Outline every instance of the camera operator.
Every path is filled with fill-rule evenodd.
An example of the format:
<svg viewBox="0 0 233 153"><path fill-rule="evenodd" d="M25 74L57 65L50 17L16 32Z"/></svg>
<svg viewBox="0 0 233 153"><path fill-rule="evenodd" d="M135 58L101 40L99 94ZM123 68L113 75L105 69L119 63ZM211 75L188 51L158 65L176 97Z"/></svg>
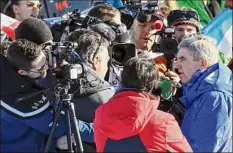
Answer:
<svg viewBox="0 0 233 153"><path fill-rule="evenodd" d="M52 49L51 45L45 45L53 42L53 36L51 30L45 22L39 19L33 18L27 18L19 24L15 31L16 40L21 39L25 39L35 43L38 45L39 45L45 49L43 51L45 52L48 64L49 65L48 74L46 77L39 80L39 84L46 88L51 87L56 85L56 78L52 73L54 65L56 62L55 57L52 56L51 51L52 53Z"/></svg>
<svg viewBox="0 0 233 153"><path fill-rule="evenodd" d="M169 12L168 8L165 5L160 7L158 6L155 7L157 8L151 8L147 10L143 11L140 11L134 20L132 26L130 30L132 37L134 44L135 42L136 48L137 50L142 51L151 51L151 48L153 44L156 40L156 38L154 34L162 29L165 23L164 22Z"/></svg>
<svg viewBox="0 0 233 153"><path fill-rule="evenodd" d="M201 26L199 16L197 12L193 9L189 8L182 8L178 10L172 10L169 14L167 18L168 24L168 26L171 26L175 28L175 32L174 36L177 40L179 42L186 36L195 34L200 33Z"/></svg>
<svg viewBox="0 0 233 153"><path fill-rule="evenodd" d="M112 6L113 5L105 4L98 4L89 11L88 14L89 16L94 17L100 19L106 24L114 30L115 36L116 34L115 39L111 40L111 45L109 51L111 55L111 60L109 63L108 71L105 77L105 81L106 79L114 88L118 88L120 85L120 74L122 71L124 63L130 58L136 56L135 47L131 40L131 36L127 29L126 25L121 22L122 16L120 11ZM103 33L105 26L100 25L95 27L95 31L101 34Z"/></svg>
<svg viewBox="0 0 233 153"><path fill-rule="evenodd" d="M120 11L111 5L109 4L99 4L94 7L90 9L87 15L89 16L98 18L104 21L113 21L111 20L115 21L115 22L120 24L121 22L121 16Z"/></svg>
<svg viewBox="0 0 233 153"><path fill-rule="evenodd" d="M129 60L124 67L122 75L122 83L123 87L105 104L99 106L95 113L94 128L95 141L97 148L97 152L174 152L192 152L192 150L174 118L171 114L163 112L157 109L161 98L158 95L152 96L151 93L154 88L158 88L159 78L158 70L155 66L154 62L145 58L140 58L134 57Z"/></svg>
<svg viewBox="0 0 233 153"><path fill-rule="evenodd" d="M113 88L104 80L108 67L108 62L110 58L109 55L108 49L110 42L103 36L98 33L91 30L85 29L77 29L70 34L66 39L68 41L75 42L79 45L75 50L79 55L83 63L87 66L87 70L85 75L80 84L72 84L73 88L74 94L73 102L75 103L75 109L77 118L83 121L88 122L93 122L95 110L99 105L104 103L108 101L112 97L115 92Z"/></svg>
<svg viewBox="0 0 233 153"><path fill-rule="evenodd" d="M46 62L46 58L42 50L42 48L34 43L24 39L20 39L13 42L8 48L7 57L1 55L1 70L2 74L1 79L1 152L43 152L47 138L49 134L54 117L53 109L45 93L40 92L45 89L38 85L38 79L43 78L47 75L48 66ZM62 115L59 123L57 126L51 151L55 151L55 139L66 134L65 116ZM85 142L93 138L93 131L89 131L88 127L93 125L80 121L79 124L81 136ZM26 98L24 97L32 94L36 94L34 96Z"/></svg>
<svg viewBox="0 0 233 153"><path fill-rule="evenodd" d="M143 12L139 13L137 17L135 18L132 26L130 30L131 32L132 39L136 46L138 53L146 51L151 51L153 44L157 42L158 40L158 36L157 38L154 34L162 29L166 23L166 18L170 11L168 7L164 4L157 9L157 8L154 10L150 10L153 12ZM156 64L156 65L159 69L160 75L165 75L169 77L179 77L170 71L168 71L166 58L163 57L161 53L155 53L158 54L154 60Z"/></svg>

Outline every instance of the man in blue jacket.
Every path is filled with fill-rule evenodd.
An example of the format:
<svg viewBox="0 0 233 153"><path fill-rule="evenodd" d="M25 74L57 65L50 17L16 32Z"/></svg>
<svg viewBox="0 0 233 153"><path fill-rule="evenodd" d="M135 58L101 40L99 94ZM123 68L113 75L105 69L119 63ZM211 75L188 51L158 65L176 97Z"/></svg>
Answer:
<svg viewBox="0 0 233 153"><path fill-rule="evenodd" d="M181 41L178 47L179 50L177 56L177 60L175 66L178 70L181 81L183 84L183 97L180 98L181 102L185 105L185 115L181 126L183 134L185 135L191 146L194 152L232 152L232 73L229 68L218 62L218 50L213 40L207 36L201 35L194 35Z"/></svg>
<svg viewBox="0 0 233 153"><path fill-rule="evenodd" d="M46 57L39 46L34 43L24 39L20 39L13 42L8 48L7 57L1 55L1 72L3 72L1 76L1 147L1 152L41 152L43 151L54 120L54 114L49 101L43 92L30 98L25 98L23 101L21 98L27 95L44 90L37 83L39 78L44 78L47 74L48 67L46 63ZM79 120L80 133L83 141L89 142L93 142L93 132L92 123L88 124ZM55 147L56 139L66 134L65 114L62 114L58 125L57 126L51 151L55 151Z"/></svg>

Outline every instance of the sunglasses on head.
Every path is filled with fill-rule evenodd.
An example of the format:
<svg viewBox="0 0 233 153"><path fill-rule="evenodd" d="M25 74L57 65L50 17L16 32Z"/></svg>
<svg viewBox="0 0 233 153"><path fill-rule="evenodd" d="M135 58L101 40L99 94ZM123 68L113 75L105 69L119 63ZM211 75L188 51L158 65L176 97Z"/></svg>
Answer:
<svg viewBox="0 0 233 153"><path fill-rule="evenodd" d="M192 19L194 19L198 21L199 23L200 21L199 17L196 11L189 10L187 11L178 10L174 10L172 11L171 11L167 18L168 22L168 25L170 25L175 21L183 19L187 20Z"/></svg>
<svg viewBox="0 0 233 153"><path fill-rule="evenodd" d="M149 21L154 23L154 29L159 30L161 30L163 26L163 22L161 18L160 19L159 15L155 14L155 11L151 12L143 11L139 13L137 17L137 20L142 23L145 23Z"/></svg>
<svg viewBox="0 0 233 153"><path fill-rule="evenodd" d="M42 6L42 4L40 3L28 2L27 5L29 7L34 7L41 8Z"/></svg>

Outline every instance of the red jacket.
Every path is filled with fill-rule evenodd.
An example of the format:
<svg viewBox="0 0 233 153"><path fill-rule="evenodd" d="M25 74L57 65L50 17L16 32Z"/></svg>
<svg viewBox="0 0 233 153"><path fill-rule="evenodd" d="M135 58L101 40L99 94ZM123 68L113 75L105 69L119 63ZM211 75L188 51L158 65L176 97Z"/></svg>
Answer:
<svg viewBox="0 0 233 153"><path fill-rule="evenodd" d="M157 110L159 103L160 99L158 97L154 97L150 95L144 94L134 91L121 91L115 95L110 101L98 107L95 114L94 125L94 138L97 148L97 152L101 152L106 151L106 147L107 141L112 140L116 142L120 142L121 141L125 143L124 139L136 136L140 138L140 143L142 143L147 152L165 152L169 151L174 152L192 152L192 150L186 139L183 135L174 117L170 114ZM121 143L115 143L115 146L111 147L111 151L119 151L126 152L125 148L122 147ZM139 146L134 143L129 143L128 147L133 149L137 148ZM129 150L127 147L127 152ZM132 139L128 140L131 141Z"/></svg>

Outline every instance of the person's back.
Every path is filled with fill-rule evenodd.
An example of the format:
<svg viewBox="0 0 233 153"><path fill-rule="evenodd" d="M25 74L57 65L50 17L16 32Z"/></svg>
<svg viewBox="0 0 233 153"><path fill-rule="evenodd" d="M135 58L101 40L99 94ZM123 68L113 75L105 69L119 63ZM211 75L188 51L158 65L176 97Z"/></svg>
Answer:
<svg viewBox="0 0 233 153"><path fill-rule="evenodd" d="M108 63L109 60L108 49L110 41L100 34L89 29L77 29L71 33L66 39L68 41L75 42L79 44L75 50L79 55L82 61L86 68L85 75L80 79L81 81L75 84L72 84L71 87L70 92L74 94L74 96L72 100L75 104L75 109L77 118L83 121L88 122L93 122L94 118L95 111L99 105L105 103L114 95L115 91L105 80L104 82L104 77L107 71ZM111 34L108 29L104 29L107 31L103 31L107 34L107 36Z"/></svg>
<svg viewBox="0 0 233 153"><path fill-rule="evenodd" d="M145 59L140 59L134 58L129 60L125 66L122 75L122 84L124 88L116 93L107 103L100 106L97 110L95 115L94 126L95 134L94 132L96 146L98 152L151 152L157 151L164 152L168 151L173 152L192 152L192 150L182 133L174 117L170 114L157 110L160 99L159 97L150 95L151 89L158 86L159 78L157 69L152 61Z"/></svg>

